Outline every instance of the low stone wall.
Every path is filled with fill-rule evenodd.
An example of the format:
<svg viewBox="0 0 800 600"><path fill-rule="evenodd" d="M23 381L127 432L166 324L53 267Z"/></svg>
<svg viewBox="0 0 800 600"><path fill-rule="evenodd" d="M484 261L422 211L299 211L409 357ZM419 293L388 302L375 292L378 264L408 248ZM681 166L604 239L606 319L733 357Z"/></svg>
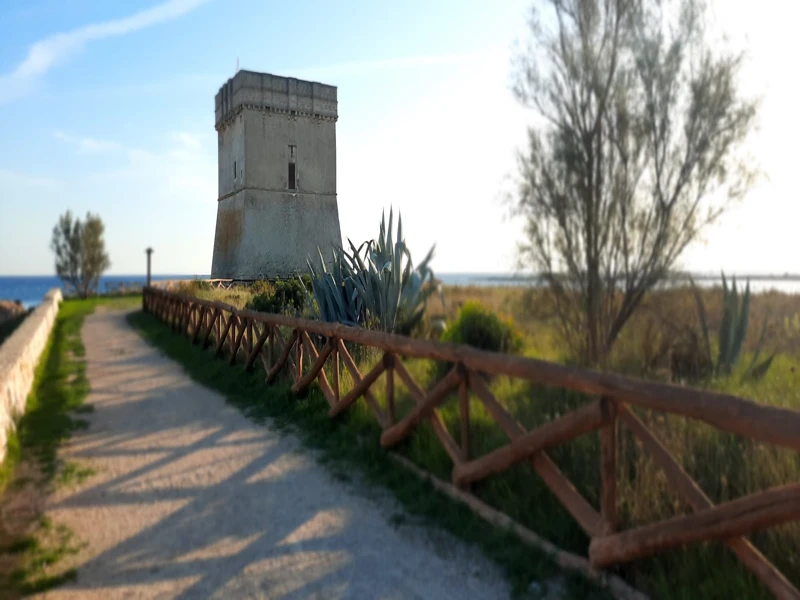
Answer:
<svg viewBox="0 0 800 600"><path fill-rule="evenodd" d="M14 428L15 422L24 412L27 397L32 387L35 370L41 354L47 343L49 335L57 314L62 295L60 289L53 289L46 294L42 302L0 347L0 464L6 456L8 432Z"/></svg>

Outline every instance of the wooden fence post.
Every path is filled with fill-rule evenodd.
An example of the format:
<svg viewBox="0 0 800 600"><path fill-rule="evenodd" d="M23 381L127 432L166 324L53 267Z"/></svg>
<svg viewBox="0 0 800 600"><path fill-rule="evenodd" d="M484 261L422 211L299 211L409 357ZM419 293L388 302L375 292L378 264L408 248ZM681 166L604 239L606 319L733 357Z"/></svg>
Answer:
<svg viewBox="0 0 800 600"><path fill-rule="evenodd" d="M463 462L470 460L470 432L469 428L470 420L469 393L467 377L463 376L459 385L459 403L461 426L461 454Z"/></svg>
<svg viewBox="0 0 800 600"><path fill-rule="evenodd" d="M617 485L617 413L615 401L611 398L603 397L601 403L605 423L599 431L601 450L601 492L600 496L601 514L607 534L615 531L617 524L616 489Z"/></svg>
<svg viewBox="0 0 800 600"><path fill-rule="evenodd" d="M298 334L296 337L296 376L298 381L302 378L303 374L303 346L301 340L301 335L298 329Z"/></svg>
<svg viewBox="0 0 800 600"><path fill-rule="evenodd" d="M340 359L338 347L338 343L335 339L331 338L331 342L333 343L334 347L332 371L333 379L333 390L335 403L338 403L340 399Z"/></svg>
<svg viewBox="0 0 800 600"><path fill-rule="evenodd" d="M386 366L386 396L388 419L389 426L396 424L395 398L394 373L394 366L397 358L394 354L386 353L383 358L384 365Z"/></svg>

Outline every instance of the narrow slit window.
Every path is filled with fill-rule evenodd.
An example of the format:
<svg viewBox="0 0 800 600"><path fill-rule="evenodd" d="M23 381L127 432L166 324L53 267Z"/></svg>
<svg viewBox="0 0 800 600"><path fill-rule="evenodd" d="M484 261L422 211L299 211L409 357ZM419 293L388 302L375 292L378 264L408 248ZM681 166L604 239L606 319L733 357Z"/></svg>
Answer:
<svg viewBox="0 0 800 600"><path fill-rule="evenodd" d="M288 175L288 189L293 190L297 190L296 165L296 145L289 145Z"/></svg>
<svg viewBox="0 0 800 600"><path fill-rule="evenodd" d="M234 180L236 179L237 175L237 165L236 161L234 161L233 170L233 176Z"/></svg>

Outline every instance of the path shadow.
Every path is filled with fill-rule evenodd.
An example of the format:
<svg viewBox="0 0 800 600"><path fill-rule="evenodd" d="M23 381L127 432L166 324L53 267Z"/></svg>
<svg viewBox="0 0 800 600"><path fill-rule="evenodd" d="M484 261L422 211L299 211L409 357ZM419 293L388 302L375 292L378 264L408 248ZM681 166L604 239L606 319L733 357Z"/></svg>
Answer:
<svg viewBox="0 0 800 600"><path fill-rule="evenodd" d="M446 568L447 560L433 552L420 552L419 538L404 535L387 523L385 508L337 483L295 439L254 424L214 393L188 380L176 366L140 340L119 313L98 313L86 321L84 333L92 392L87 400L96 410L83 416L91 423L85 431L76 432L70 444L69 455L96 468L98 473L77 489L58 493L49 509L56 520L63 520L101 551L79 566L77 580L56 591L65 597L274 598L404 598L497 597L496 574L492 585L484 584L472 565ZM112 351L121 345L127 349L121 354ZM436 573L436 582L423 574Z"/></svg>

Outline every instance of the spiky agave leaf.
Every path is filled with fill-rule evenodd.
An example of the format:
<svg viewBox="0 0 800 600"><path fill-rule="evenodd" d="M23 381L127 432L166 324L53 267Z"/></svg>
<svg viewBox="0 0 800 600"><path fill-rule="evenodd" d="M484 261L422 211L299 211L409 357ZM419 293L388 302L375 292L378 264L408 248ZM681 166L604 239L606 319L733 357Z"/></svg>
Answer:
<svg viewBox="0 0 800 600"><path fill-rule="evenodd" d="M746 287L742 299L741 306L738 311L738 317L735 329L733 333L730 360L730 365L735 365L739 358L746 337L749 324L750 302L750 291L749 280L747 280Z"/></svg>
<svg viewBox="0 0 800 600"><path fill-rule="evenodd" d="M326 269L324 261L320 255L322 272L317 272L309 262L309 270L312 275L312 285L320 310L327 318L341 322L352 319L360 323L368 323L386 331L409 330L423 318L427 300L438 288L434 285L433 272L428 266L433 254L433 247L419 267L415 268L403 236L402 217L398 212L396 235L394 228L394 212L391 206L388 222L384 210L381 217L380 234L377 239L367 241L357 247L348 238L349 252L339 248L335 250L330 270Z"/></svg>
<svg viewBox="0 0 800 600"><path fill-rule="evenodd" d="M722 275L723 293L723 315L719 332L719 352L717 364L717 370L721 372L729 372L729 365L728 359L730 348L730 341L732 328L732 324L735 318L735 313L733 309L732 298L733 289L729 294L726 280L723 271Z"/></svg>
<svg viewBox="0 0 800 600"><path fill-rule="evenodd" d="M700 292L691 276L689 276L690 285L692 289L698 312L707 359L709 364L713 365L713 360L706 312L704 303Z"/></svg>
<svg viewBox="0 0 800 600"><path fill-rule="evenodd" d="M747 373L747 378L756 381L762 379L766 374L770 368L774 358L775 358L775 352L766 359L764 361L753 368Z"/></svg>
<svg viewBox="0 0 800 600"><path fill-rule="evenodd" d="M757 361L759 357L766 337L768 322L769 315L765 315L758 341L752 358L749 366L748 367L748 372L753 370Z"/></svg>

